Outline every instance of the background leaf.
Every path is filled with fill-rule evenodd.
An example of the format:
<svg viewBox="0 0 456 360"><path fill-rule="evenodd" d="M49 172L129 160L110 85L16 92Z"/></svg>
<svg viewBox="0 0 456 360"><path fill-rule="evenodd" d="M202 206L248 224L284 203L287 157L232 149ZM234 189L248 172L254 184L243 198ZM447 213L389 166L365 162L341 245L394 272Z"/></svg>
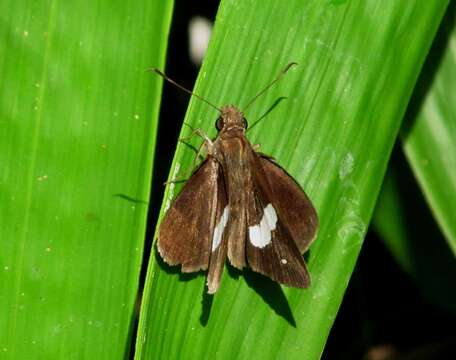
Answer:
<svg viewBox="0 0 456 360"><path fill-rule="evenodd" d="M0 124L0 240L0 307L3 313L0 328L0 349L2 359L67 359L72 358L121 359L129 353L146 220L160 93L160 80L145 73L146 67L163 65L173 1L131 2L97 0L61 2L2 1L0 5L0 67L1 71Z"/></svg>
<svg viewBox="0 0 456 360"><path fill-rule="evenodd" d="M456 5L452 2L446 16L427 62L410 107L409 115L401 133L404 151L429 205L449 244L454 254L456 254L456 113L456 54L454 50L456 46Z"/></svg>
<svg viewBox="0 0 456 360"><path fill-rule="evenodd" d="M456 63L452 50L456 41L455 4L451 3L448 8L425 64L408 109L402 131L402 142L407 160L398 152L388 172L377 205L373 220L374 225L395 258L404 270L411 275L423 293L435 303L454 312L456 308L456 295L453 284L456 273L456 262L435 222L437 220L451 247L454 241L454 225L452 221L454 204L453 199L456 185L452 161L455 166L456 139L454 93L455 87L452 80L456 78ZM407 163L408 159L423 192L420 192ZM427 208L423 195L425 195L433 214Z"/></svg>
<svg viewBox="0 0 456 360"><path fill-rule="evenodd" d="M417 76L447 3L373 2L303 2L296 0L287 2L263 1L242 2L223 1L219 10L213 37L196 85L196 92L216 104L234 103L241 107L288 63L296 60L300 65L288 73L283 81L255 103L246 115L252 126L277 101L277 106L247 133L252 143L261 143L263 152L273 155L303 186L317 207L321 221L320 233L307 258L314 283L308 291L281 288L247 271L241 274L232 270L226 271L219 291L214 298L204 295L204 276L179 275L178 269L166 267L155 255L149 266L136 349L136 358L234 358L319 358L361 246L399 126ZM202 128L213 137L216 111L192 98L186 120L191 126ZM189 170L195 154L182 143L177 150L170 177L179 176ZM180 190L174 183L167 191L164 206ZM198 146L201 140L194 138L193 145ZM184 128L182 135L187 135L190 129Z"/></svg>

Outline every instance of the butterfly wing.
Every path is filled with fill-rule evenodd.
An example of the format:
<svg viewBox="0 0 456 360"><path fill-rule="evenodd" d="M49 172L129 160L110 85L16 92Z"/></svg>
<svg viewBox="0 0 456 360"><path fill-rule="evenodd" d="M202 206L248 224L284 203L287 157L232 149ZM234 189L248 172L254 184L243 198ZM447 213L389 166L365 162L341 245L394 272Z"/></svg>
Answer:
<svg viewBox="0 0 456 360"><path fill-rule="evenodd" d="M253 191L249 191L248 210L248 227L246 243L247 262L252 269L282 284L294 287L305 288L310 285L310 277L300 250L307 248L315 234L317 221L316 213L307 197L293 180L283 170L268 159L254 154L251 160ZM306 216L311 216L312 220L307 220ZM307 223L311 225L301 225L301 222Z"/></svg>
<svg viewBox="0 0 456 360"><path fill-rule="evenodd" d="M160 226L158 240L158 250L163 259L170 265L182 265L182 272L192 272L208 269L209 259L211 255L211 247L216 221L217 212L222 204L218 205L219 201L218 197L220 193L219 187L224 185L219 183L220 164L213 158L209 156L206 161L200 166L187 182L181 192L172 204Z"/></svg>
<svg viewBox="0 0 456 360"><path fill-rule="evenodd" d="M230 214L230 209L228 203L225 184L223 176L220 172L217 181L217 199L214 231L212 233L212 238L209 263L209 269L207 277L207 283L208 293L212 294L216 292L219 286L224 267L228 245L226 230Z"/></svg>
<svg viewBox="0 0 456 360"><path fill-rule="evenodd" d="M259 161L264 171L274 198L274 204L282 215L280 220L289 231L301 254L305 252L316 237L319 224L317 213L309 198L292 177L285 172L282 168L269 158L265 157L259 157Z"/></svg>

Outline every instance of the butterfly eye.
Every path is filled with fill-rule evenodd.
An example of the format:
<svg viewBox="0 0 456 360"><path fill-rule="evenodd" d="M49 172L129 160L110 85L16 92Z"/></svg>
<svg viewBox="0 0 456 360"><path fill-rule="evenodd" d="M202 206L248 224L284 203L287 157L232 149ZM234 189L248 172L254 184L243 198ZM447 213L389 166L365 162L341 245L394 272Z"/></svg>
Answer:
<svg viewBox="0 0 456 360"><path fill-rule="evenodd" d="M243 120L243 125L246 130L248 127L248 123L246 119L244 117Z"/></svg>
<svg viewBox="0 0 456 360"><path fill-rule="evenodd" d="M216 122L216 127L218 131L219 129L219 131L223 128L224 124L224 122L222 118L223 117L219 117Z"/></svg>

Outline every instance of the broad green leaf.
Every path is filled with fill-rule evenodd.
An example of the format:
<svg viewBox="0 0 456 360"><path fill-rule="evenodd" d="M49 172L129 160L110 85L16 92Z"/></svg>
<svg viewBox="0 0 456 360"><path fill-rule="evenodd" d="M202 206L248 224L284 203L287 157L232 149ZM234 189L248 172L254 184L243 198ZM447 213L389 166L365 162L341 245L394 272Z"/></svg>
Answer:
<svg viewBox="0 0 456 360"><path fill-rule="evenodd" d="M375 229L380 235L396 260L407 273L411 275L422 293L433 302L451 311L456 312L456 289L453 282L456 277L456 262L429 210L404 157L397 151L388 169L376 206L372 222Z"/></svg>
<svg viewBox="0 0 456 360"><path fill-rule="evenodd" d="M161 90L159 79L151 77L144 69L152 65L163 65L173 1L49 1L5 1L0 3L0 75L1 79L0 114L0 306L2 313L0 324L0 358L8 359L122 359L129 353L145 231L152 163Z"/></svg>
<svg viewBox="0 0 456 360"><path fill-rule="evenodd" d="M445 236L454 254L456 254L456 80L456 24L455 20L456 12L456 3L451 3L437 40L434 44L416 91L408 117L402 132L403 147L408 160L433 213Z"/></svg>
<svg viewBox="0 0 456 360"><path fill-rule="evenodd" d="M256 101L246 114L251 126L248 136L252 143L260 143L262 151L271 155L298 180L315 204L320 216L321 226L318 238L311 248L308 262L313 282L309 290L282 288L251 272L225 271L221 287L214 297L205 296L204 275L180 275L177 268L169 268L153 253L148 271L136 347L136 358L197 359L211 358L319 359L357 258L400 124L420 69L448 2L348 1L288 1L256 0L245 2L227 0L221 2L208 52L194 91L219 106L229 103L243 106L290 61L299 63L280 83ZM214 127L217 112L196 99L192 99L185 121L191 126L201 128L211 136L216 134ZM169 177L182 176L191 168L195 153L187 145L179 144ZM181 184L171 184L165 195L164 207L180 191ZM192 138L191 145L198 147L202 139ZM192 130L184 126L182 136L188 135Z"/></svg>

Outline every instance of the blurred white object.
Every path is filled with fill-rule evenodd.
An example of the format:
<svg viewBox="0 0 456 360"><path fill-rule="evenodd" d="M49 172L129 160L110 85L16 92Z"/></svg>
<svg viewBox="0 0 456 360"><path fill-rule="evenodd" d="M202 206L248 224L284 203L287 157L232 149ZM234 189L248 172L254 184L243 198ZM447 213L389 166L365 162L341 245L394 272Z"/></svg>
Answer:
<svg viewBox="0 0 456 360"><path fill-rule="evenodd" d="M188 29L189 39L189 53L191 61L197 66L201 65L203 59L205 55L212 31L212 22L205 18L198 16L191 18Z"/></svg>

